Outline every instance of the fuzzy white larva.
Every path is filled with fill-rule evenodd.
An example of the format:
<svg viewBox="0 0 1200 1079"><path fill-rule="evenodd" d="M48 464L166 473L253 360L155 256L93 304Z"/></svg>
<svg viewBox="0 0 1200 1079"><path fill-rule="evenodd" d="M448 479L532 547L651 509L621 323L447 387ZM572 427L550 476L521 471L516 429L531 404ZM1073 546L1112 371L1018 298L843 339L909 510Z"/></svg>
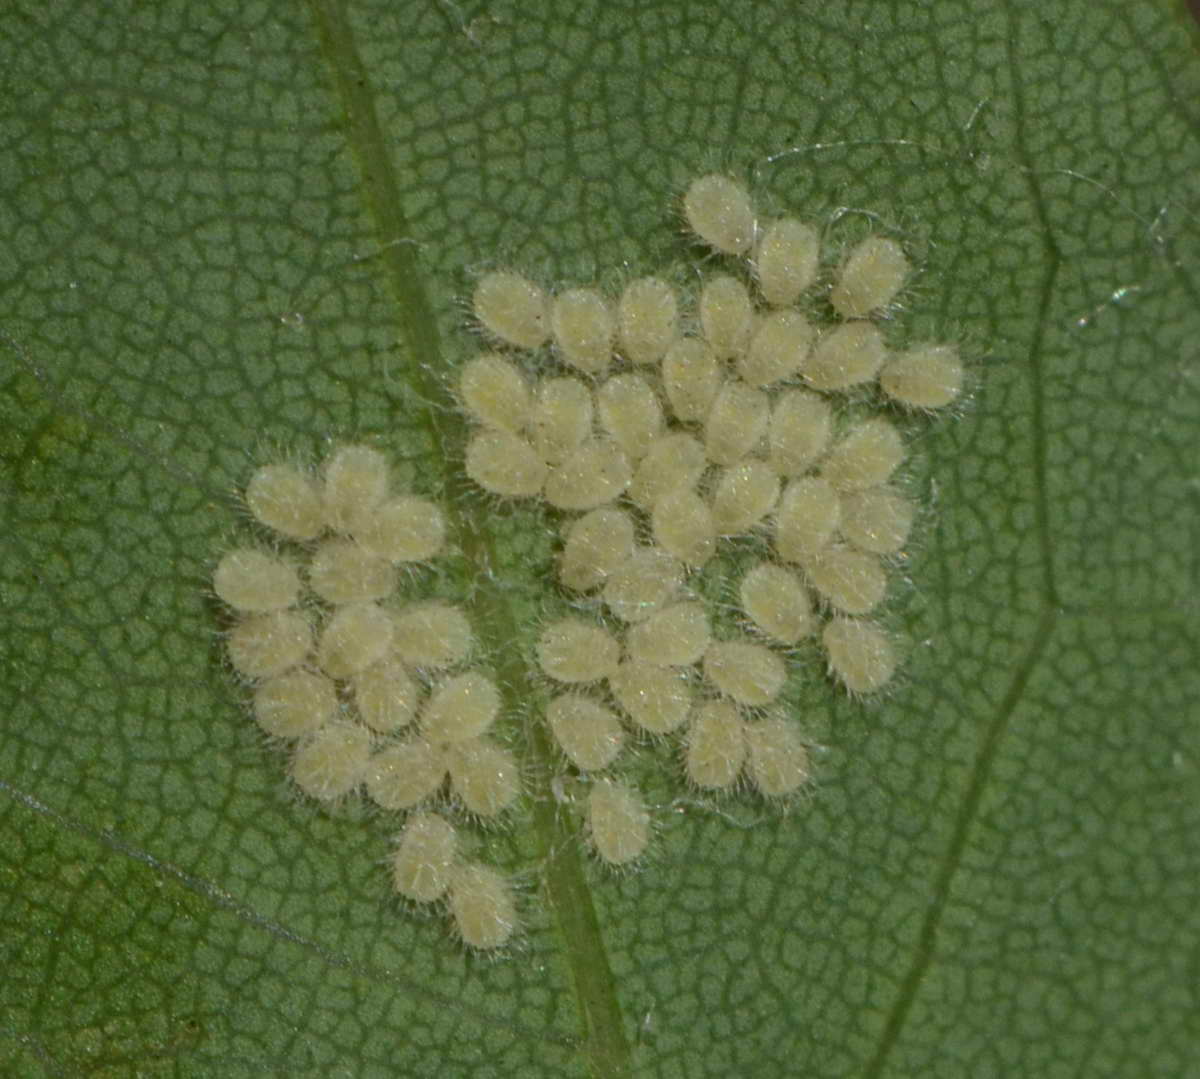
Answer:
<svg viewBox="0 0 1200 1079"><path fill-rule="evenodd" d="M415 718L421 697L420 686L402 662L396 656L386 655L377 662L353 675L351 680L356 708L361 719L372 730L381 733L390 733L407 725Z"/></svg>
<svg viewBox="0 0 1200 1079"><path fill-rule="evenodd" d="M445 753L441 746L435 746L421 737L387 746L372 756L365 771L365 785L368 796L381 808L391 811L408 810L430 797L441 787L447 772Z"/></svg>
<svg viewBox="0 0 1200 1079"><path fill-rule="evenodd" d="M821 467L821 475L840 491L858 491L884 484L904 459L904 447L899 432L888 420L878 417L865 421L852 430L830 450Z"/></svg>
<svg viewBox="0 0 1200 1079"><path fill-rule="evenodd" d="M259 613L283 609L294 605L299 597L300 581L294 566L279 558L253 548L239 548L226 553L217 565L213 578L214 590L219 598L235 610L248 613Z"/></svg>
<svg viewBox="0 0 1200 1079"><path fill-rule="evenodd" d="M618 342L623 355L633 364L650 365L659 363L677 334L678 305L674 289L664 281L653 276L634 280L626 287L620 299L618 309Z"/></svg>
<svg viewBox="0 0 1200 1079"><path fill-rule="evenodd" d="M798 476L807 471L827 449L831 438L832 426L832 411L829 402L815 394L801 389L788 389L777 395L771 414L769 429L769 458L772 465L784 476Z"/></svg>
<svg viewBox="0 0 1200 1079"><path fill-rule="evenodd" d="M911 267L899 244L889 238L873 235L860 242L851 252L842 266L830 295L830 303L843 318L852 319L865 318L883 308L893 300L902 287Z"/></svg>
<svg viewBox="0 0 1200 1079"><path fill-rule="evenodd" d="M803 314L793 309L769 312L759 320L746 352L739 357L737 363L739 374L751 386L766 387L794 376L807 364L814 336L812 328Z"/></svg>
<svg viewBox="0 0 1200 1079"><path fill-rule="evenodd" d="M565 291L551 301L550 315L555 344L564 362L589 375L601 375L607 371L612 355L616 330L616 318L608 301L597 290L590 288L579 288Z"/></svg>
<svg viewBox="0 0 1200 1079"><path fill-rule="evenodd" d="M414 496L399 496L387 500L368 513L358 515L351 525L352 536L363 549L392 563L403 563L425 561L435 557L442 549L445 539L446 525L442 510L430 500Z"/></svg>
<svg viewBox="0 0 1200 1079"><path fill-rule="evenodd" d="M330 537L320 544L312 557L307 572L310 586L320 598L331 604L342 604L382 599L396 588L396 572L388 560L370 551L354 540Z"/></svg>
<svg viewBox="0 0 1200 1079"><path fill-rule="evenodd" d="M609 686L614 697L636 726L649 733L657 735L671 732L685 724L691 711L692 701L691 680L685 670L626 659L609 678Z"/></svg>
<svg viewBox="0 0 1200 1079"><path fill-rule="evenodd" d="M637 549L626 562L611 573L603 589L604 602L615 616L628 623L634 623L646 619L666 604L682 586L684 578L683 567L679 560L660 548L650 546Z"/></svg>
<svg viewBox="0 0 1200 1079"><path fill-rule="evenodd" d="M269 464L256 469L248 484L245 495L246 504L252 515L261 523L287 538L304 542L314 538L325 528L325 514L321 489L311 474L293 466L285 464Z"/></svg>
<svg viewBox="0 0 1200 1079"><path fill-rule="evenodd" d="M472 297L475 316L486 331L503 343L526 349L535 349L545 343L549 336L548 297L542 288L522 275L507 269L488 272L477 283Z"/></svg>
<svg viewBox="0 0 1200 1079"><path fill-rule="evenodd" d="M914 520L915 510L913 504L896 492L885 488L871 488L864 491L845 493L841 499L841 530L844 537L853 545L861 550L881 555L897 554L906 542Z"/></svg>
<svg viewBox="0 0 1200 1079"><path fill-rule="evenodd" d="M773 510L780 494L780 479L775 469L761 461L750 459L723 471L719 477L713 496L712 511L714 524L718 535L727 536L748 533Z"/></svg>
<svg viewBox="0 0 1200 1079"><path fill-rule="evenodd" d="M628 514L621 510L606 506L591 511L572 523L567 531L559 571L560 580L566 587L576 591L586 592L603 584L607 577L632 555L634 544L634 525Z"/></svg>
<svg viewBox="0 0 1200 1079"><path fill-rule="evenodd" d="M758 630L774 640L786 645L792 645L814 632L816 624L812 600L808 591L797 574L782 566L769 563L759 563L743 577L739 591L742 609Z"/></svg>
<svg viewBox="0 0 1200 1079"><path fill-rule="evenodd" d="M708 464L704 448L692 435L675 429L658 436L639 464L628 489L629 498L642 509L650 513L661 498L672 490L695 487L699 482Z"/></svg>
<svg viewBox="0 0 1200 1079"><path fill-rule="evenodd" d="M852 693L868 693L876 691L888 683L895 673L897 662L895 651L890 639L876 623L857 618L835 617L825 627L822 638L828 658L830 673Z"/></svg>
<svg viewBox="0 0 1200 1079"><path fill-rule="evenodd" d="M716 359L728 359L742 355L746 351L754 329L755 315L749 292L741 280L725 275L718 275L707 280L702 288L698 306L702 334Z"/></svg>
<svg viewBox="0 0 1200 1079"><path fill-rule="evenodd" d="M532 391L526 378L512 362L499 353L485 353L469 361L463 368L459 377L459 394L468 411L477 421L486 426L518 434L524 431L529 423L532 405Z"/></svg>
<svg viewBox="0 0 1200 1079"><path fill-rule="evenodd" d="M738 463L760 442L766 433L770 415L770 400L764 392L734 378L725 382L715 398L705 423L705 445L708 458L716 464L728 466Z"/></svg>
<svg viewBox="0 0 1200 1079"><path fill-rule="evenodd" d="M624 733L616 714L591 698L580 693L566 693L554 698L547 707L546 716L548 725L560 749L575 766L584 772L607 768L619 755L624 743Z"/></svg>
<svg viewBox="0 0 1200 1079"><path fill-rule="evenodd" d="M793 218L782 218L769 224L759 237L754 256L754 269L760 293L767 304L776 307L792 306L816 278L819 256L819 236L813 227Z"/></svg>
<svg viewBox="0 0 1200 1079"><path fill-rule="evenodd" d="M392 647L394 632L393 619L375 603L348 604L338 609L323 628L318 644L317 657L321 669L335 679L343 679L362 671L385 657Z"/></svg>
<svg viewBox="0 0 1200 1079"><path fill-rule="evenodd" d="M745 254L749 249L755 236L755 216L749 193L742 184L724 175L709 174L693 180L684 196L683 205L686 218L693 232L706 244L719 252L735 256Z"/></svg>
<svg viewBox="0 0 1200 1079"><path fill-rule="evenodd" d="M284 610L249 616L238 622L229 633L227 646L230 662L237 671L248 678L263 679L281 674L304 663L313 644L312 628L307 618L296 610Z"/></svg>
<svg viewBox="0 0 1200 1079"><path fill-rule="evenodd" d="M470 479L489 492L503 497L530 497L538 494L545 480L548 469L546 463L526 440L508 432L492 429L484 429L474 433L468 443L465 458L465 470Z"/></svg>
<svg viewBox="0 0 1200 1079"><path fill-rule="evenodd" d="M648 382L641 375L626 373L609 378L598 390L596 396L602 426L631 461L637 461L644 457L663 428L663 412L658 396Z"/></svg>
<svg viewBox="0 0 1200 1079"><path fill-rule="evenodd" d="M838 543L824 548L804 563L810 582L819 595L833 608L847 614L865 614L874 609L882 600L886 590L887 579L883 568L876 556Z"/></svg>
<svg viewBox="0 0 1200 1079"><path fill-rule="evenodd" d="M395 889L404 897L417 902L433 902L442 896L450 885L451 875L457 856L457 835L452 825L437 813L422 811L413 814L409 817L392 860L392 878Z"/></svg>
<svg viewBox="0 0 1200 1079"><path fill-rule="evenodd" d="M703 603L688 601L668 606L630 628L626 637L626 651L631 660L658 666L689 666L699 661L711 641L711 629Z"/></svg>
<svg viewBox="0 0 1200 1079"><path fill-rule="evenodd" d="M711 509L696 492L688 488L677 488L659 498L651 514L651 525L656 544L691 567L702 567L716 550L716 532Z"/></svg>
<svg viewBox="0 0 1200 1079"><path fill-rule="evenodd" d="M803 476L790 482L781 497L775 518L775 549L778 557L784 561L805 564L821 550L831 543L840 525L841 503L837 492L827 480L818 476Z"/></svg>
<svg viewBox="0 0 1200 1079"><path fill-rule="evenodd" d="M447 679L433 689L421 714L420 725L423 736L431 743L437 745L463 742L480 736L490 729L499 714L501 703L500 693L494 681L477 671L468 671Z"/></svg>
<svg viewBox="0 0 1200 1079"><path fill-rule="evenodd" d="M886 350L882 333L874 324L864 321L853 321L839 326L822 335L805 362L802 373L807 383L816 389L824 391L841 391L872 381L879 372L886 358Z"/></svg>
<svg viewBox="0 0 1200 1079"><path fill-rule="evenodd" d="M606 437L602 436L587 440L563 463L551 469L544 484L544 498L557 509L580 511L591 510L614 500L627 488L632 478L632 468L628 458L616 444Z"/></svg>
<svg viewBox="0 0 1200 1079"><path fill-rule="evenodd" d="M593 431L593 402L591 390L581 380L568 376L541 379L536 388L530 424L531 442L535 451L550 465L558 464L570 457Z"/></svg>
<svg viewBox="0 0 1200 1079"><path fill-rule="evenodd" d="M494 869L478 863L456 865L451 871L449 879L449 906L457 930L464 943L469 947L484 951L491 951L506 945L519 926L515 897L508 881Z"/></svg>
<svg viewBox="0 0 1200 1079"><path fill-rule="evenodd" d="M684 422L703 422L721 385L722 377L720 367L713 351L707 343L696 338L686 337L675 340L663 358L662 372L665 391L675 417Z"/></svg>
<svg viewBox="0 0 1200 1079"><path fill-rule="evenodd" d="M591 840L599 856L611 866L623 866L635 861L646 851L650 837L650 819L649 814L638 792L626 783L601 777L594 783L588 796L588 823Z"/></svg>
<svg viewBox="0 0 1200 1079"><path fill-rule="evenodd" d="M394 646L397 655L409 665L420 668L435 669L450 667L466 658L473 643L471 627L466 615L458 608L440 601L429 601L409 605L394 616Z"/></svg>
<svg viewBox="0 0 1200 1079"><path fill-rule="evenodd" d="M925 345L892 357L886 364L880 374L880 383L885 392L896 401L911 408L924 409L937 409L950 404L961 394L963 381L963 367L956 347L952 345Z"/></svg>
<svg viewBox="0 0 1200 1079"><path fill-rule="evenodd" d="M468 813L487 818L495 817L513 805L521 791L520 771L515 757L509 749L482 738L474 738L448 747L446 760L453 790Z"/></svg>
<svg viewBox="0 0 1200 1079"><path fill-rule="evenodd" d="M347 723L336 723L321 728L296 747L290 763L291 778L303 793L318 800L328 802L335 801L351 793L365 778L371 751L371 736L363 727Z"/></svg>
<svg viewBox="0 0 1200 1079"><path fill-rule="evenodd" d="M390 469L386 457L379 451L364 445L346 445L335 450L325 462L323 469L323 502L326 524L335 531L348 531L351 523L357 515L378 506L386 496L390 480Z"/></svg>
<svg viewBox="0 0 1200 1079"><path fill-rule="evenodd" d="M596 681L609 676L616 668L620 652L618 642L604 627L571 616L551 623L544 628L537 643L537 654L540 667L547 676L557 681L570 684Z"/></svg>
<svg viewBox="0 0 1200 1079"><path fill-rule="evenodd" d="M265 680L255 691L253 703L254 716L260 728L266 733L275 737L291 739L308 735L332 722L338 713L338 700L333 682L322 674L302 668L298 668Z"/></svg>
<svg viewBox="0 0 1200 1079"><path fill-rule="evenodd" d="M745 762L746 753L745 724L734 704L724 700L705 701L695 711L687 734L685 764L688 779L698 787L708 790L726 790L735 783Z"/></svg>
<svg viewBox="0 0 1200 1079"><path fill-rule="evenodd" d="M704 655L703 668L706 678L722 693L740 704L755 707L769 704L780 694L786 680L786 668L781 658L766 646L748 641L733 640L713 642Z"/></svg>
<svg viewBox="0 0 1200 1079"><path fill-rule="evenodd" d="M808 750L795 727L782 717L769 717L746 725L745 730L748 756L747 771L754 784L763 795L770 798L780 798L795 793L809 778L811 773Z"/></svg>

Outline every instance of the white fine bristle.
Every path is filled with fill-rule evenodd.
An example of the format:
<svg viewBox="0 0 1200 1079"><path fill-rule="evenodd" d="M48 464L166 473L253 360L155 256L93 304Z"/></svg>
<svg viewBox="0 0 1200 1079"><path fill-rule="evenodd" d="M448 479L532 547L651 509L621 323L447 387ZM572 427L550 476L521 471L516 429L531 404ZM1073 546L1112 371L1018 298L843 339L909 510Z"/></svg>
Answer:
<svg viewBox="0 0 1200 1079"><path fill-rule="evenodd" d="M781 392L774 402L769 424L769 458L772 465L784 476L798 476L807 471L826 450L830 442L832 429L832 410L828 401L813 393L798 388Z"/></svg>
<svg viewBox="0 0 1200 1079"><path fill-rule="evenodd" d="M832 448L821 467L821 474L835 487L842 491L857 491L884 484L903 460L904 446L898 431L888 420L877 417L864 421Z"/></svg>
<svg viewBox="0 0 1200 1079"><path fill-rule="evenodd" d="M567 531L559 571L560 579L567 588L583 592L599 587L610 575L632 555L634 544L634 525L628 514L621 510L606 506L591 511L572 523Z"/></svg>
<svg viewBox="0 0 1200 1079"><path fill-rule="evenodd" d="M726 466L736 464L756 446L766 433L770 414L770 403L767 394L738 380L727 380L717 394L705 423L705 442L707 455L714 463Z"/></svg>
<svg viewBox="0 0 1200 1079"><path fill-rule="evenodd" d="M335 679L343 679L363 671L386 656L393 645L394 627L391 617L375 603L350 604L339 608L325 625L318 643L317 656L321 669Z"/></svg>
<svg viewBox="0 0 1200 1079"><path fill-rule="evenodd" d="M788 309L771 312L760 319L746 352L739 358L737 366L740 376L751 386L765 387L793 377L803 368L808 360L814 336L812 328L805 317L798 310Z"/></svg>
<svg viewBox="0 0 1200 1079"><path fill-rule="evenodd" d="M632 478L632 469L629 459L617 445L606 437L601 436L587 440L563 463L551 469L544 484L544 497L555 509L584 511L596 508L614 500L627 488Z"/></svg>
<svg viewBox="0 0 1200 1079"><path fill-rule="evenodd" d="M924 409L937 409L951 404L962 392L963 369L957 348L952 345L925 345L895 356L888 361L880 374L880 383L885 392L896 401L911 408Z"/></svg>
<svg viewBox="0 0 1200 1079"><path fill-rule="evenodd" d="M819 595L833 608L843 613L859 615L869 613L882 601L886 588L887 579L883 568L876 556L841 544L826 547L804 563L810 582Z"/></svg>
<svg viewBox="0 0 1200 1079"><path fill-rule="evenodd" d="M618 308L618 343L623 354L632 364L649 365L658 364L677 335L678 305L674 289L661 279L650 277L633 280L622 293Z"/></svg>
<svg viewBox="0 0 1200 1079"><path fill-rule="evenodd" d="M901 289L909 272L909 263L899 245L893 240L878 236L869 236L855 247L843 265L830 295L830 303L843 318L850 319L864 318L888 305Z"/></svg>
<svg viewBox="0 0 1200 1079"><path fill-rule="evenodd" d="M278 675L302 665L308 657L313 641L312 628L306 617L293 609L248 616L239 621L229 633L227 646L230 662L239 673L251 679L263 679Z"/></svg>
<svg viewBox="0 0 1200 1079"><path fill-rule="evenodd" d="M819 236L813 227L793 218L783 218L773 222L763 230L755 250L754 267L760 293L767 304L778 307L793 305L816 278L819 256Z"/></svg>
<svg viewBox="0 0 1200 1079"><path fill-rule="evenodd" d="M547 707L546 716L548 725L560 749L576 767L583 771L591 771L606 768L617 758L623 746L624 733L618 718L611 710L589 697L578 693L567 693L555 697Z"/></svg>
<svg viewBox="0 0 1200 1079"><path fill-rule="evenodd" d="M781 497L775 517L775 547L778 557L784 561L805 564L832 541L840 525L841 503L838 493L825 478L812 476L803 476L790 482Z"/></svg>
<svg viewBox="0 0 1200 1079"><path fill-rule="evenodd" d="M822 335L803 366L803 376L810 386L823 391L841 391L870 382L876 377L886 358L886 350L882 333L874 324L864 321L853 321L837 327Z"/></svg>
<svg viewBox="0 0 1200 1079"><path fill-rule="evenodd" d="M284 560L253 548L239 548L228 552L222 557L214 573L213 584L217 596L235 610L248 613L260 613L290 607L297 602L301 582L294 566Z"/></svg>
<svg viewBox="0 0 1200 1079"><path fill-rule="evenodd" d="M834 617L823 630L823 641L828 657L830 671L851 693L870 693L882 688L893 677L897 661L893 645L882 629L874 622L854 618Z"/></svg>
<svg viewBox="0 0 1200 1079"><path fill-rule="evenodd" d="M678 559L658 547L643 547L636 550L628 560L610 574L603 591L603 598L610 611L623 621L632 623L644 620L667 603L682 586L684 578L683 566Z"/></svg>
<svg viewBox="0 0 1200 1079"><path fill-rule="evenodd" d="M463 368L459 377L459 393L466 408L476 420L486 426L518 434L524 431L529 423L532 404L532 393L527 380L513 363L499 353L486 353L471 360Z"/></svg>
<svg viewBox="0 0 1200 1079"><path fill-rule="evenodd" d="M486 818L495 817L513 805L521 791L520 771L514 754L508 749L482 738L475 738L449 746L447 753L447 762L452 788L467 812Z"/></svg>
<svg viewBox="0 0 1200 1079"><path fill-rule="evenodd" d="M703 422L720 387L722 378L720 366L713 351L705 341L692 337L684 337L676 340L667 351L662 364L663 383L671 409L676 418L684 422Z"/></svg>
<svg viewBox="0 0 1200 1079"><path fill-rule="evenodd" d="M879 487L843 495L841 501L841 530L844 537L854 546L861 550L881 555L896 554L903 548L913 524L915 509L912 503L896 492L887 488Z"/></svg>
<svg viewBox="0 0 1200 1079"><path fill-rule="evenodd" d="M390 470L386 457L371 447L360 445L346 445L335 450L326 461L323 468L323 500L326 522L333 530L346 531L357 514L370 510L381 503L386 495L390 480Z"/></svg>
<svg viewBox="0 0 1200 1079"><path fill-rule="evenodd" d="M392 876L394 888L403 896L417 902L433 902L442 896L448 888L457 853L457 835L452 825L439 815L429 812L418 812L409 817L392 860Z"/></svg>
<svg viewBox="0 0 1200 1079"><path fill-rule="evenodd" d="M750 459L725 470L719 476L713 497L712 511L715 528L719 535L729 536L747 533L757 526L774 508L780 494L780 478L775 469L760 460Z"/></svg>
<svg viewBox="0 0 1200 1079"><path fill-rule="evenodd" d="M687 735L685 763L689 780L698 787L709 790L722 790L730 788L736 781L743 767L746 755L745 724L734 704L723 700L704 701L694 712Z"/></svg>
<svg viewBox="0 0 1200 1079"><path fill-rule="evenodd" d="M626 373L609 378L597 391L597 403L602 426L631 461L637 461L644 457L663 426L663 412L657 393L641 375Z"/></svg>
<svg viewBox="0 0 1200 1079"><path fill-rule="evenodd" d="M362 783L365 777L371 750L370 733L360 726L344 723L336 723L322 728L298 745L293 754L290 767L292 780L303 793L318 800L328 802L335 801L347 795Z"/></svg>
<svg viewBox="0 0 1200 1079"><path fill-rule="evenodd" d="M619 657L619 646L616 640L604 627L572 617L554 621L543 629L537 644L538 661L543 673L557 681L570 684L592 682L609 676L616 667Z"/></svg>
<svg viewBox="0 0 1200 1079"><path fill-rule="evenodd" d="M685 670L626 659L610 677L609 684L614 697L636 726L651 734L666 734L679 728L686 723L692 707L692 691L691 680Z"/></svg>
<svg viewBox="0 0 1200 1079"><path fill-rule="evenodd" d="M388 560L353 540L338 538L330 538L322 542L314 553L308 568L308 579L313 592L330 604L342 604L382 599L389 595L396 587L396 571Z"/></svg>
<svg viewBox="0 0 1200 1079"><path fill-rule="evenodd" d="M325 526L325 516L321 488L310 473L288 464L269 464L256 469L247 486L245 500L252 515L261 523L289 539L303 541L314 539Z"/></svg>
<svg viewBox="0 0 1200 1079"><path fill-rule="evenodd" d="M519 924L515 899L511 886L503 876L495 870L481 864L469 863L454 867L450 874L449 885L450 909L459 935L467 946L483 951L492 951L505 945L517 930Z"/></svg>
<svg viewBox="0 0 1200 1079"><path fill-rule="evenodd" d="M695 491L687 488L678 488L660 497L650 515L654 539L659 546L691 567L702 567L716 550L716 530L711 509Z"/></svg>
<svg viewBox="0 0 1200 1079"><path fill-rule="evenodd" d="M499 714L501 703L498 687L490 678L476 671L469 671L447 679L433 689L421 714L420 725L423 736L434 745L458 743L477 738L489 730Z"/></svg>
<svg viewBox="0 0 1200 1079"><path fill-rule="evenodd" d="M487 273L478 281L473 294L474 314L483 328L501 342L521 348L534 349L545 343L549 336L548 298L542 289L523 275L507 270L498 270Z"/></svg>
<svg viewBox="0 0 1200 1079"><path fill-rule="evenodd" d="M408 605L394 617L395 649L400 658L413 667L435 669L450 667L465 659L470 651L473 641L470 623L465 614L458 608L440 601L430 601Z"/></svg>
<svg viewBox="0 0 1200 1079"><path fill-rule="evenodd" d="M749 250L755 236L755 216L749 193L743 185L729 177L718 174L710 174L698 178L691 183L683 199L684 210L689 226L702 241L719 252L731 255L743 255Z"/></svg>
<svg viewBox="0 0 1200 1079"><path fill-rule="evenodd" d="M421 695L420 685L400 660L396 656L386 655L377 662L352 676L354 699L359 716L368 727L379 733L390 733L407 725L415 718Z"/></svg>
<svg viewBox="0 0 1200 1079"><path fill-rule="evenodd" d="M626 865L638 859L645 851L650 839L650 816L640 796L630 785L604 778L596 781L589 793L588 806L588 821L591 840L599 856L607 863L614 866Z"/></svg>
<svg viewBox="0 0 1200 1079"><path fill-rule="evenodd" d="M681 488L693 488L698 484L708 464L704 448L696 438L684 431L672 430L659 436L653 443L639 464L628 489L628 494L634 503L647 512L652 511L660 498L674 490Z"/></svg>
<svg viewBox="0 0 1200 1079"><path fill-rule="evenodd" d="M400 811L412 808L433 795L442 786L447 770L444 749L420 737L387 746L372 756L365 771L365 785L368 796L381 808L391 811Z"/></svg>
<svg viewBox="0 0 1200 1079"><path fill-rule="evenodd" d="M626 652L632 660L658 666L689 666L699 661L710 643L711 633L708 617L703 604L691 600L666 607L629 629L626 639Z"/></svg>
<svg viewBox="0 0 1200 1079"><path fill-rule="evenodd" d="M755 707L769 704L780 694L786 679L786 668L781 658L764 645L746 641L722 641L711 644L704 657L703 668L705 676L719 691L740 704Z"/></svg>
<svg viewBox="0 0 1200 1079"><path fill-rule="evenodd" d="M470 479L490 493L505 497L531 497L539 493L547 473L547 464L528 441L509 432L491 429L483 429L474 433L468 443L465 459L465 470Z"/></svg>
<svg viewBox="0 0 1200 1079"><path fill-rule="evenodd" d="M302 737L313 733L333 721L338 712L338 702L334 683L322 674L302 668L298 668L266 680L255 691L253 705L255 719L263 732L276 737L290 739Z"/></svg>
<svg viewBox="0 0 1200 1079"><path fill-rule="evenodd" d="M699 302L699 315L703 336L717 359L728 359L742 355L748 346L754 327L754 309L746 286L735 278L723 274L707 279L702 289Z"/></svg>
<svg viewBox="0 0 1200 1079"><path fill-rule="evenodd" d="M387 500L369 512L358 516L351 524L352 535L364 550L393 563L407 563L430 560L440 552L444 543L446 527L442 510L430 500L414 496L399 496Z"/></svg>
<svg viewBox="0 0 1200 1079"><path fill-rule="evenodd" d="M589 375L601 375L608 370L613 350L616 330L616 317L608 301L597 290L590 288L579 288L565 291L551 301L550 316L555 343L564 362Z"/></svg>
<svg viewBox="0 0 1200 1079"><path fill-rule="evenodd" d="M797 791L810 778L810 766L808 750L795 727L784 718L770 717L745 726L748 755L748 774L761 794L771 798L785 797Z"/></svg>
<svg viewBox="0 0 1200 1079"><path fill-rule="evenodd" d="M581 380L568 376L541 379L535 390L530 426L531 444L542 460L551 465L559 464L572 455L593 431L593 403L591 390Z"/></svg>
<svg viewBox="0 0 1200 1079"><path fill-rule="evenodd" d="M815 632L816 622L812 600L808 591L798 574L782 566L769 563L761 563L749 571L742 580L739 595L743 611L759 631L782 644L790 645Z"/></svg>

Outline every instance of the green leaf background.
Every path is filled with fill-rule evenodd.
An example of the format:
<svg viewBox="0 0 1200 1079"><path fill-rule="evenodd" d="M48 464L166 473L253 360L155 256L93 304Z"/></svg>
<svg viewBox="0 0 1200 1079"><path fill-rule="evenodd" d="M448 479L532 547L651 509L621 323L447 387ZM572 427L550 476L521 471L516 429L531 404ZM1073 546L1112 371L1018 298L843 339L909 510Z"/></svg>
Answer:
<svg viewBox="0 0 1200 1079"><path fill-rule="evenodd" d="M1200 1074L1200 807L1200 512L1200 64L1185 12L1149 0L799 3L232 2L12 2L0 14L0 604L0 1074L18 1076L1166 1076ZM535 513L493 513L454 478L462 427L449 410L446 377L472 348L462 299L479 267L513 262L549 282L605 279L693 260L671 206L686 179L716 166L749 176L760 204L851 227L868 210L920 257L901 330L965 340L980 362L962 415L913 427L926 520L892 610L909 655L901 685L880 702L848 703L814 676L792 693L797 712L826 748L811 799L782 819L743 804L713 815L686 798L671 801L647 868L617 879L553 845L568 826L545 803L487 844L498 861L524 866L530 921L521 949L497 962L462 953L438 918L413 918L390 900L382 860L395 823L363 812L319 813L293 798L222 665L217 613L205 590L213 558L240 528L234 493L254 462L279 451L318 455L333 438L368 437L398 456L406 483L453 499L478 546L433 582L449 594L473 587L494 635L537 617L551 540Z"/></svg>

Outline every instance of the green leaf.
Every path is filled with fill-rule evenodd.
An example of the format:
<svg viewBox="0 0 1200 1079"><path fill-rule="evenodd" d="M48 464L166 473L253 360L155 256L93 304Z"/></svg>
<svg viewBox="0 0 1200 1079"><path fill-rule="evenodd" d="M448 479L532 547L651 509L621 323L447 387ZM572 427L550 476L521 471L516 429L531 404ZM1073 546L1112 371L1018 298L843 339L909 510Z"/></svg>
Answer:
<svg viewBox="0 0 1200 1079"><path fill-rule="evenodd" d="M570 5L543 3L16 2L0 21L0 418L2 723L0 745L0 1057L11 1075L408 1076L1182 1075L1200 1055L1198 905L1200 422L1200 69L1183 14L1149 0L1035 3ZM457 478L463 426L448 407L446 376L471 349L461 300L480 266L511 262L553 283L690 263L672 203L688 178L716 165L748 174L760 201L840 228L872 213L921 257L905 332L963 339L980 358L971 403L958 418L916 425L926 522L893 613L909 648L903 683L880 702L846 702L814 675L794 699L827 748L811 800L783 819L740 803L714 815L685 797L670 804L649 866L617 879L590 866L550 802L487 842L497 859L524 866L530 920L523 948L498 962L463 954L437 918L415 919L389 900L383 859L395 824L366 813L321 814L291 796L222 665L218 613L206 592L213 559L240 527L234 494L255 461L280 450L317 455L335 437L369 437L396 454L414 488L451 497L464 523L465 557L437 586L478 586L478 613L492 636L525 638L546 601L549 540L534 513L494 513Z"/></svg>

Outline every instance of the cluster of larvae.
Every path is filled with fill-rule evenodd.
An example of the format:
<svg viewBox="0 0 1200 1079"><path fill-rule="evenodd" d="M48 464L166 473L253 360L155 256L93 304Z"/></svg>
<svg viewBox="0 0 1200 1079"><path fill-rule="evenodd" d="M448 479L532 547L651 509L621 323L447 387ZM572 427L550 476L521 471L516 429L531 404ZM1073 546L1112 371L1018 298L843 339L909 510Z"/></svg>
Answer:
<svg viewBox="0 0 1200 1079"><path fill-rule="evenodd" d="M254 472L245 492L245 505L266 534L262 542L228 550L218 562L213 579L215 594L235 615L226 640L230 664L252 689L252 712L264 733L289 747L289 773L297 790L328 805L364 790L381 810L408 814L391 864L394 887L406 899L420 903L447 902L460 937L471 947L490 949L504 945L518 924L511 885L495 869L463 857L451 812L467 819L494 819L515 803L522 787L514 753L488 735L501 710L500 692L489 674L471 667L474 634L464 611L439 600L401 601L397 591L404 568L428 562L444 548L446 525L441 509L425 498L392 493L388 460L371 446L347 445L333 451L317 474L288 463L267 464Z"/></svg>
<svg viewBox="0 0 1200 1079"><path fill-rule="evenodd" d="M892 414L949 406L961 393L964 372L955 346L934 343L896 353L888 348L880 323L911 271L903 249L889 237L870 235L848 252L830 281L822 281L819 236L809 224L790 217L761 222L744 187L726 176L708 175L693 182L682 201L688 226L726 264L704 278L691 306L666 279L633 279L615 301L591 286L548 293L516 270L496 269L478 280L473 299L476 320L494 347L467 362L459 376L459 398L475 424L466 451L466 472L481 488L503 498L543 500L564 515L559 579L578 612L544 626L536 649L540 669L557 687L544 717L567 763L592 777L587 813L592 841L602 860L618 866L637 860L650 838L649 815L634 786L614 776L630 730L646 740L681 735L685 772L695 788L720 793L747 781L767 798L787 798L809 778L809 757L799 728L778 709L791 651L808 637L819 639L831 678L855 695L877 692L891 680L898 664L891 638L871 616L885 600L888 564L904 551L915 508L892 481L906 451ZM721 635L694 579L727 543L760 553L737 582L742 629Z"/></svg>

